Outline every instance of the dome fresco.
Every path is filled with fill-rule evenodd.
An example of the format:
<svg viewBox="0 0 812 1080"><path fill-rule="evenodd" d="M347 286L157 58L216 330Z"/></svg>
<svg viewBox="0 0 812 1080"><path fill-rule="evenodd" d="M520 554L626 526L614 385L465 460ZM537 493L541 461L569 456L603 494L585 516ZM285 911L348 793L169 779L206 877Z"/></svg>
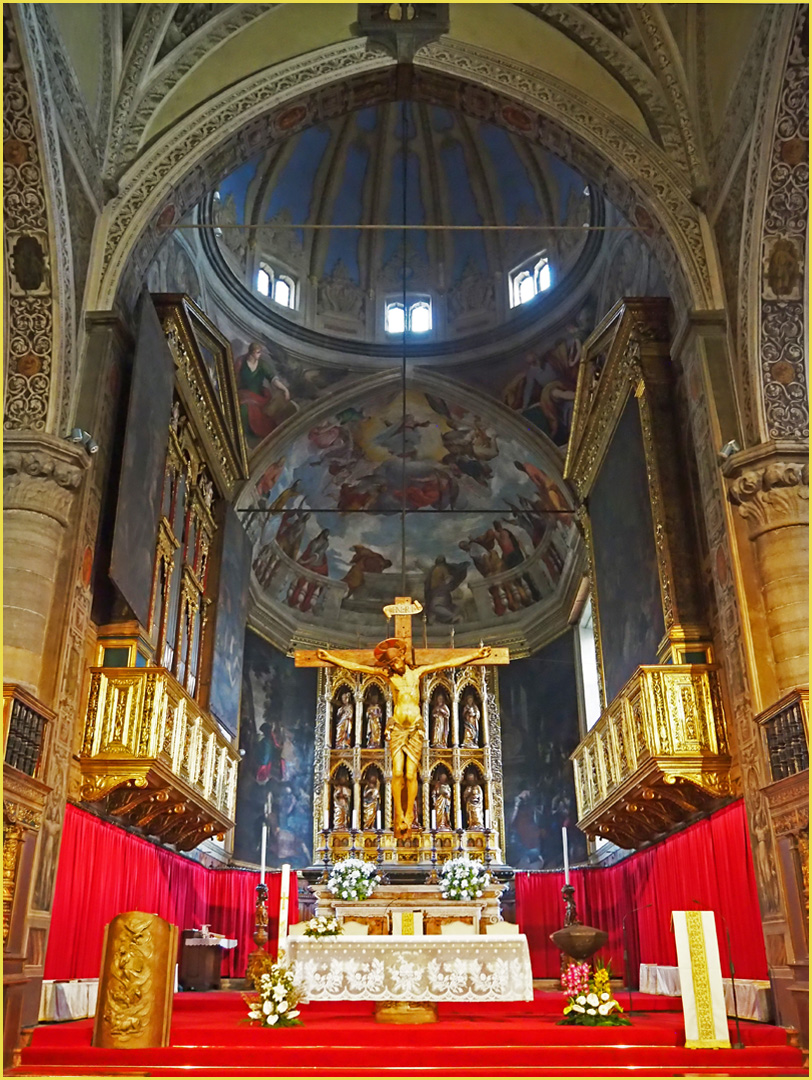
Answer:
<svg viewBox="0 0 812 1080"><path fill-rule="evenodd" d="M549 151L514 133L447 108L409 101L366 108L309 128L251 159L220 182L208 212L221 228L217 241L224 264L243 286L255 293L257 272L264 264L296 281L296 305L290 310L272 308L292 321L337 337L385 342L384 309L387 298L406 291L427 296L432 302L432 340L454 340L512 319L520 309L510 308L510 274L526 261L543 254L550 264L550 294L576 273L583 274L588 234L575 231L439 231L417 226L581 226L602 221L604 204L580 176ZM388 230L294 228L298 225L410 225Z"/></svg>
<svg viewBox="0 0 812 1080"><path fill-rule="evenodd" d="M402 553L405 542L405 587L425 604L429 630L458 625L461 631L492 622L512 621L552 597L578 546L571 505L555 462L547 461L517 429L497 430L491 417L470 408L441 389L426 391L391 383L321 414L269 462L241 506L253 547L253 584L262 601L287 607L298 619L349 618L366 627L404 583Z"/></svg>

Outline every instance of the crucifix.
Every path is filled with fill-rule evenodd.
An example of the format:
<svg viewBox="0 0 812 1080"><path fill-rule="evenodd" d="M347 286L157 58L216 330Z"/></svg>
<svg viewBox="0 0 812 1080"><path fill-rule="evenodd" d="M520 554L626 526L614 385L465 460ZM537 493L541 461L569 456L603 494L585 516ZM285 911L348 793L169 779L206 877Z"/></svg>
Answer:
<svg viewBox="0 0 812 1080"><path fill-rule="evenodd" d="M422 605L408 597L397 597L394 604L385 606L383 610L388 619L394 616L395 637L386 639L371 649L336 650L297 650L294 654L296 667L338 667L346 670L380 675L390 685L393 701L393 715L385 733L390 745L395 836L404 837L413 824L414 804L418 787L418 773L424 737L420 698L420 680L426 674L443 669L460 667L469 664L509 664L509 649L484 646L469 650L450 648L413 648L411 618L422 611Z"/></svg>

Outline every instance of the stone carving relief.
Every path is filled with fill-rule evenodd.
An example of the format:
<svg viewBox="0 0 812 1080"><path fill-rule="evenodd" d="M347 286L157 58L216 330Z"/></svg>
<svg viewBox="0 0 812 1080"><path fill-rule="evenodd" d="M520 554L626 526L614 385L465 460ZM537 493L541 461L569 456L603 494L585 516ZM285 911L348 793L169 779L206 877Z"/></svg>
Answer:
<svg viewBox="0 0 812 1080"><path fill-rule="evenodd" d="M10 15L4 12L4 36L12 41L3 68L4 159L3 208L4 212L7 264L9 268L8 327L9 350L4 424L6 428L45 429L52 386L53 312L48 236L48 217L44 180L32 106Z"/></svg>
<svg viewBox="0 0 812 1080"><path fill-rule="evenodd" d="M320 281L318 288L318 308L323 313L332 313L349 317L360 322L364 319L365 303L364 290L352 278L344 263L339 259L330 275Z"/></svg>
<svg viewBox="0 0 812 1080"><path fill-rule="evenodd" d="M780 98L770 165L762 242L761 339L760 357L765 419L769 438L809 438L809 413L804 350L804 322L805 260L809 203L808 182L808 70L807 33L808 11L804 8L797 16Z"/></svg>
<svg viewBox="0 0 812 1080"><path fill-rule="evenodd" d="M447 298L449 319L452 323L478 312L489 312L495 308L495 294L494 283L470 258L465 265L461 279L449 289Z"/></svg>

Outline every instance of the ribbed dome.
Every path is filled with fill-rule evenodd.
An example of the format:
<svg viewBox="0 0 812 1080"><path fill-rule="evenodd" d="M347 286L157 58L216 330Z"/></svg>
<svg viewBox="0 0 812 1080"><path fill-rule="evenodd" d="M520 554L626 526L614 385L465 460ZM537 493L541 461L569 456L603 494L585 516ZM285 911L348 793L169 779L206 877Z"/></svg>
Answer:
<svg viewBox="0 0 812 1080"><path fill-rule="evenodd" d="M290 225L462 225L579 226L603 222L603 203L579 175L546 150L504 129L445 108L407 101L362 109L332 122L311 127L249 161L221 182L210 208L216 223L224 227L218 237L222 272L225 266L256 296L257 273L262 267L295 283L295 307L288 310L268 301L275 313L322 333L364 341L387 341L383 316L386 302L402 293L404 278L408 295L430 299L433 329L422 340L456 340L556 303L556 291L584 275L597 249L594 235L572 231L523 231L519 232L410 230L404 231L296 229ZM511 307L510 273L543 253L549 261L551 286L529 305ZM259 227L248 230L227 227L246 224Z"/></svg>

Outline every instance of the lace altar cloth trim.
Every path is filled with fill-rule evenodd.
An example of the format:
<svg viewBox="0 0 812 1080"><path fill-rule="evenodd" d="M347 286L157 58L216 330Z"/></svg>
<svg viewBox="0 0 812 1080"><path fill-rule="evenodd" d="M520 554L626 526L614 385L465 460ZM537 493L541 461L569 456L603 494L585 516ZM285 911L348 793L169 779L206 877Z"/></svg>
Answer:
<svg viewBox="0 0 812 1080"><path fill-rule="evenodd" d="M306 1000L493 1001L531 1001L533 997L532 971L526 937L521 935L504 938L477 936L430 935L408 939L382 936L322 939L297 938L288 941L288 958L294 966L296 980Z"/></svg>
<svg viewBox="0 0 812 1080"><path fill-rule="evenodd" d="M231 939L215 937L203 938L185 939L184 946L193 947L213 947L218 946L224 949L231 949L236 947L238 943L238 939Z"/></svg>

